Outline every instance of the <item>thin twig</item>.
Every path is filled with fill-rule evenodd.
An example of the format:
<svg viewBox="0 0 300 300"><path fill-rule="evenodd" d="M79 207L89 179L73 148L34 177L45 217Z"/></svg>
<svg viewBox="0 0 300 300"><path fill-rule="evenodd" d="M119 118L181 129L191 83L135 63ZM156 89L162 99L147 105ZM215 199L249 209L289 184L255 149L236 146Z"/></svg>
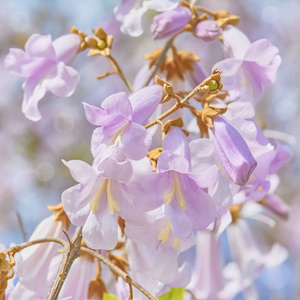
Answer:
<svg viewBox="0 0 300 300"><path fill-rule="evenodd" d="M114 68L116 72L121 78L124 82L132 94L134 92L132 87L130 83L124 74L117 62L111 55L107 55L109 56L105 56L107 57Z"/></svg>
<svg viewBox="0 0 300 300"><path fill-rule="evenodd" d="M63 258L59 269L53 284L48 294L47 299L48 300L54 300L58 299L59 293L61 289L69 271L73 263L78 256L79 258L80 252L80 248L82 237L82 227L78 227L75 232L71 243L67 243L67 244L64 248L63 254Z"/></svg>
<svg viewBox="0 0 300 300"><path fill-rule="evenodd" d="M119 268L111 262L111 261L100 254L90 249L85 247L81 247L81 251L93 256L109 267L110 269L122 278L126 282L130 285L132 285L145 295L148 299L153 300L159 300L154 296L152 295L140 285L135 281L126 273Z"/></svg>
<svg viewBox="0 0 300 300"><path fill-rule="evenodd" d="M59 238L49 237L45 238L44 238L31 241L25 242L21 244L16 245L6 250L3 251L6 253L16 253L28 247L39 244L44 243L49 243L54 242L59 244L63 246L64 248L67 244L68 243Z"/></svg>
<svg viewBox="0 0 300 300"><path fill-rule="evenodd" d="M97 79L102 79L110 75L117 74L116 70L111 70L113 71L110 71L100 75L97 75Z"/></svg>
<svg viewBox="0 0 300 300"><path fill-rule="evenodd" d="M22 219L19 213L16 210L16 214L19 227L23 238L24 242L28 240L27 234L24 227Z"/></svg>
<svg viewBox="0 0 300 300"><path fill-rule="evenodd" d="M162 120L174 112L178 109L184 107L184 103L185 104L195 95L202 89L203 89L202 84L202 82L181 101L180 102L176 102L176 104L163 114L153 121L149 123L146 125L145 126L146 129L149 128L154 125L158 124L158 121Z"/></svg>
<svg viewBox="0 0 300 300"><path fill-rule="evenodd" d="M161 53L155 62L152 68L154 69L152 71L145 82L143 86L145 87L149 84L151 80L154 76L158 70L162 63L165 57L168 50L169 50L173 43L174 39L177 35L174 35L168 40Z"/></svg>
<svg viewBox="0 0 300 300"><path fill-rule="evenodd" d="M195 6L195 9L203 12L208 14L212 16L216 15L215 14L214 12L202 6Z"/></svg>

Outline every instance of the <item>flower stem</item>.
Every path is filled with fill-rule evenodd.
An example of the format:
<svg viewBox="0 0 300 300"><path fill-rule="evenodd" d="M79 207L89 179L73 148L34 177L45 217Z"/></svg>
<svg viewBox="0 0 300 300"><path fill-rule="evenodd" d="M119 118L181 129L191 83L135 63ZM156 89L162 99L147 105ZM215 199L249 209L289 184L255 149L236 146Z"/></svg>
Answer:
<svg viewBox="0 0 300 300"><path fill-rule="evenodd" d="M195 9L203 12L208 14L212 16L216 15L215 14L214 12L202 6L195 6Z"/></svg>
<svg viewBox="0 0 300 300"><path fill-rule="evenodd" d="M195 95L200 91L203 89L202 82L181 101L180 102L177 100L176 104L163 114L151 122L144 126L147 129L154 125L158 124L158 122L169 116L171 114L177 110L184 107L187 102Z"/></svg>
<svg viewBox="0 0 300 300"><path fill-rule="evenodd" d="M117 62L111 55L107 55L109 56L106 56L114 68L116 72L121 78L124 82L132 94L134 92L132 87L130 83L124 74Z"/></svg>

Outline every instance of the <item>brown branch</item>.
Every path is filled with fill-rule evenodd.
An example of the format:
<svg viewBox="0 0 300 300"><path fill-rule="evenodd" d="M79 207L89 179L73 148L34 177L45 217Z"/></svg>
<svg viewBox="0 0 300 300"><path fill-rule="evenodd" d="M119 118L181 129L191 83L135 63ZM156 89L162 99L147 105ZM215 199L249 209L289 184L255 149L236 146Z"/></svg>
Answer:
<svg viewBox="0 0 300 300"><path fill-rule="evenodd" d="M50 237L44 238L26 242L22 243L23 244L16 245L2 252L7 253L16 253L26 248L37 244L44 243L49 243L54 242L59 244L63 246L64 248L67 244L68 243L59 238Z"/></svg>
<svg viewBox="0 0 300 300"><path fill-rule="evenodd" d="M81 247L81 251L93 256L109 267L110 269L122 278L126 282L130 285L134 286L135 287L147 297L148 299L153 300L159 300L154 296L152 295L140 285L135 281L126 273L112 263L111 262L111 261L100 254L90 249L85 247Z"/></svg>
<svg viewBox="0 0 300 300"><path fill-rule="evenodd" d="M48 294L47 299L48 300L54 300L58 299L59 293L61 289L69 271L73 263L78 256L79 258L80 252L80 248L82 237L82 227L78 227L75 232L71 243L66 243L63 253L63 258L59 269L53 284Z"/></svg>
<svg viewBox="0 0 300 300"><path fill-rule="evenodd" d="M186 103L195 95L200 91L203 90L203 86L201 85L204 83L201 83L183 99L183 100L179 102L177 100L176 104L163 114L153 121L149 123L146 125L145 126L146 129L149 128L154 125L158 124L158 122L167 117L174 112L179 109L185 106Z"/></svg>
<svg viewBox="0 0 300 300"><path fill-rule="evenodd" d="M97 79L102 79L110 75L117 74L119 74L115 71L117 70L113 70L111 71L110 71L100 75L97 75Z"/></svg>
<svg viewBox="0 0 300 300"><path fill-rule="evenodd" d="M151 294L144 288L135 281L126 273L116 266L110 260L93 250L85 247L80 247L82 238L82 227L78 227L72 239L71 244L59 238L49 237L26 242L12 247L2 252L13 255L18 252L28 247L43 243L49 243L53 242L62 245L64 248L62 261L53 284L47 296L47 300L57 300L61 289L69 271L73 263L77 257L79 257L81 251L86 253L94 257L106 265L114 272L119 276L127 283L128 283L130 292L129 297L133 299L133 295L132 286L136 288L142 293L150 300L159 300Z"/></svg>

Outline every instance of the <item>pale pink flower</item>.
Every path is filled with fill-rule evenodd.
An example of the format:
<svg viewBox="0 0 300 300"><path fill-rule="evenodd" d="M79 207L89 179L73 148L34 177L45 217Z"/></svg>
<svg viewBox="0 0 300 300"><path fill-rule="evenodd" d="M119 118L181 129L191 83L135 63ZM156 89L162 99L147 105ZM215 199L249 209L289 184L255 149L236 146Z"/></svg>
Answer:
<svg viewBox="0 0 300 300"><path fill-rule="evenodd" d="M13 47L5 58L5 67L15 75L27 78L23 85L24 94L22 111L29 120L36 121L41 120L41 115L38 109L38 102L49 92L57 96L64 97L69 97L74 93L76 86L79 81L79 73L71 67L67 66L75 57L81 41L79 36L75 34L64 35L52 42L51 35L44 35L34 34L28 40L25 45L25 51Z"/></svg>
<svg viewBox="0 0 300 300"><path fill-rule="evenodd" d="M213 69L217 68L222 71L222 81L224 90L229 91L229 95L232 99L230 100L240 99L243 101L244 97L249 100L254 104L260 100L264 86L269 84L275 82L276 78L277 70L281 62L281 58L278 54L279 50L266 39L261 39L251 43L243 33L233 26L227 26L223 33L223 38L226 55L230 57L220 62L213 66Z"/></svg>
<svg viewBox="0 0 300 300"><path fill-rule="evenodd" d="M149 9L154 11L163 12L175 9L179 5L179 0L163 0L165 1L157 0L145 0L141 1L133 0L122 0L120 4L116 6L114 10L115 16L118 21L122 23L121 27L121 31L126 34L133 36L140 36L143 32L142 23L142 19L144 15Z"/></svg>
<svg viewBox="0 0 300 300"><path fill-rule="evenodd" d="M45 299L50 287L47 282L47 274L52 259L57 253L58 247L58 243L42 243L24 249L20 252L21 258L17 264L19 280L14 289L12 290L11 295L17 298L17 295L29 294L28 299ZM55 222L55 215L51 215L40 223L35 230L29 240L34 240L46 237L62 237L64 227L61 221ZM34 294L36 298L31 298Z"/></svg>

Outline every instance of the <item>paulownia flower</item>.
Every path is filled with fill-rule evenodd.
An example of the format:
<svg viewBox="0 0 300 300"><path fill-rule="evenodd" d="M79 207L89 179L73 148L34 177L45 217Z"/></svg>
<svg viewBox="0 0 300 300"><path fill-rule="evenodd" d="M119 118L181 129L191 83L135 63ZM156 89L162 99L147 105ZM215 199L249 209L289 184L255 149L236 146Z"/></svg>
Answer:
<svg viewBox="0 0 300 300"><path fill-rule="evenodd" d="M78 183L78 184L64 191L62 195L62 204L72 224L76 226L83 226L83 237L87 245L94 249L104 249L109 250L114 248L117 242L118 236L118 216L121 216L125 221L129 220L130 222L137 223L144 219L144 215L138 213L136 208L126 200L124 193L124 184L130 180L132 173L132 168L130 162L126 160L119 148L115 146L111 146L105 152L101 160L95 165L91 166L84 162L79 160L64 162L69 169L73 177Z"/></svg>
<svg viewBox="0 0 300 300"><path fill-rule="evenodd" d="M197 299L214 300L229 300L234 298L241 290L241 286L234 276L231 276L234 278L225 278L224 269L221 250L222 250L221 241L217 236L216 231L214 230L210 232L197 232L197 240L195 262L194 269L192 275L192 279L188 287Z"/></svg>
<svg viewBox="0 0 300 300"><path fill-rule="evenodd" d="M136 226L129 223L125 230L127 237L137 244L144 245L140 248L148 247L152 252L150 257L147 258L152 262L148 265L152 278L160 281L166 284L172 284L176 280L181 281L181 286L185 286L188 282L186 279L181 277L182 265L179 259L179 254L185 251L194 245L195 241L192 233L185 238L180 239L174 235L169 219L164 214L164 209L162 208L155 210L157 217L156 221L147 224L145 222L144 226ZM185 270L185 274L188 275L189 271ZM141 262L137 262L136 263L141 264ZM147 234L144 234L146 230Z"/></svg>
<svg viewBox="0 0 300 300"><path fill-rule="evenodd" d="M117 20L122 22L121 29L122 32L128 34L132 36L139 36L143 33L142 22L142 17L149 9L160 12L163 12L175 9L179 5L179 0L163 0L165 1L157 0L145 0L141 1L131 0L122 0L120 4L114 8L114 12Z"/></svg>
<svg viewBox="0 0 300 300"><path fill-rule="evenodd" d="M239 132L228 122L221 116L219 115L214 118L213 124L213 128L211 130L216 151L221 162L228 175L234 183L242 186L246 184L251 174L255 168L257 164L250 151L245 141Z"/></svg>
<svg viewBox="0 0 300 300"><path fill-rule="evenodd" d="M219 68L222 72L222 80L224 87L229 93L229 95L234 95L234 99L239 98L243 99L245 94L249 99L249 94L253 103L259 102L264 86L271 83L275 82L276 78L277 70L281 62L281 58L278 54L278 48L272 45L268 39L261 39L251 43L243 33L233 26L228 26L223 32L223 38L225 49L229 58L219 62L212 69Z"/></svg>
<svg viewBox="0 0 300 300"><path fill-rule="evenodd" d="M40 120L41 115L38 109L38 103L45 95L48 92L61 97L68 97L73 94L80 77L78 72L67 65L73 60L79 48L81 41L79 36L75 34L64 35L52 42L51 35L44 35L34 34L28 40L25 45L25 51L20 49L12 48L5 59L5 65L7 69L18 76L27 78L23 85L24 94L22 111L29 120L36 121Z"/></svg>
<svg viewBox="0 0 300 300"><path fill-rule="evenodd" d="M58 248L58 244L54 243L43 243L26 248L21 251L21 259L17 265L18 273L20 277L18 282L11 292L11 299L20 299L21 295L25 299L41 299L47 295L50 287L47 282L47 275L51 261L57 252ZM62 238L63 234L63 229L67 229L68 225L70 224L68 220L62 220L62 211L60 215L52 215L43 220L37 227L28 241L39 239L45 237L58 237ZM25 293L29 297L25 298ZM34 294L37 298L32 298Z"/></svg>
<svg viewBox="0 0 300 300"><path fill-rule="evenodd" d="M128 257L131 268L130 272L132 277L137 279L143 287L147 288L151 293L158 296L168 291L168 287L183 287L187 285L190 279L191 273L190 267L186 260L179 257L179 254L188 249L194 244L194 238L192 234L186 238L179 241L173 234L167 218L163 216L163 209L155 210L158 215L157 220L149 225L148 229L143 227L129 225L125 230L127 235L134 239L128 239L127 243ZM137 297L137 299L145 299L142 297ZM163 231L163 235L158 233ZM144 233L147 229L147 234ZM158 237L162 238L159 241Z"/></svg>
<svg viewBox="0 0 300 300"><path fill-rule="evenodd" d="M164 150L158 159L157 168L158 173L143 177L132 186L131 195L136 206L140 209L145 211L154 209L165 204L165 213L170 221L174 235L179 238L184 238L188 236L192 230L205 230L209 224L214 221L216 212L215 205L209 195L205 192L204 188L213 185L216 180L216 169L214 169L210 175L205 177L191 172L190 164L189 151L187 140L182 130L178 127L174 126L169 131L164 140Z"/></svg>
<svg viewBox="0 0 300 300"><path fill-rule="evenodd" d="M110 145L115 144L119 146L122 151L128 158L136 160L142 159L147 153L152 141L151 136L142 124L149 118L160 102L162 97L162 86L154 85L140 90L128 97L125 93L121 92L110 96L103 101L100 108L84 103L87 120L94 125L102 126L94 131L92 139L92 151L95 158L101 151L103 144Z"/></svg>
<svg viewBox="0 0 300 300"><path fill-rule="evenodd" d="M262 271L268 268L274 267L280 264L286 260L288 255L287 251L284 247L277 243L274 244L270 247L258 231L255 231L245 219L239 219L227 228L227 233L233 257L241 273L241 275L244 285L251 283ZM245 207L245 215L247 209ZM255 214L257 217L257 212Z"/></svg>

